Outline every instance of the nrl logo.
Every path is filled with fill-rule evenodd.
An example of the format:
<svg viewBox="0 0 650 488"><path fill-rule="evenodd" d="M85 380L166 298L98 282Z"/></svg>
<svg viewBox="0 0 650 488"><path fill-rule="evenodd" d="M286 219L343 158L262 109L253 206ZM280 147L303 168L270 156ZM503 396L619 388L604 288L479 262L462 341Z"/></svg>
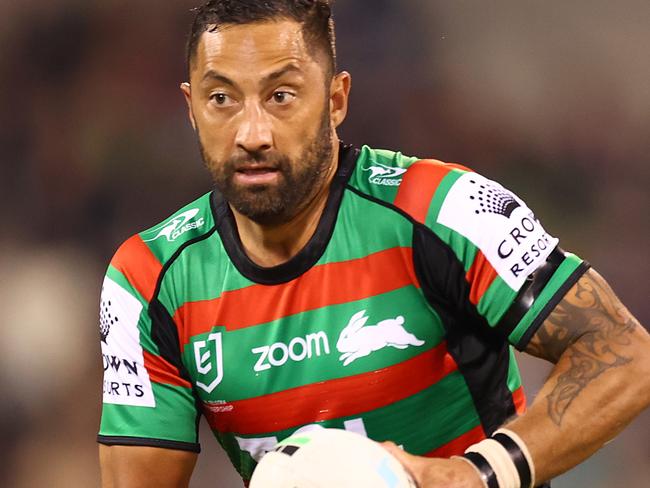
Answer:
<svg viewBox="0 0 650 488"><path fill-rule="evenodd" d="M365 168L362 170L371 172L369 178L369 182L377 185L388 186L399 186L402 180L401 177L407 170L403 168L391 167L376 163L369 168Z"/></svg>
<svg viewBox="0 0 650 488"><path fill-rule="evenodd" d="M203 376L206 382L196 380L196 385L208 393L210 393L216 388L223 378L222 340L221 333L213 333L208 336L207 340L194 342L193 346L195 363L198 375Z"/></svg>
<svg viewBox="0 0 650 488"><path fill-rule="evenodd" d="M168 242L173 242L185 233L191 230L200 228L205 224L205 220L202 217L196 220L193 220L199 212L199 208L195 208L182 213L150 232L157 232L156 236L150 239L144 240L144 242L149 242L154 241L164 236Z"/></svg>

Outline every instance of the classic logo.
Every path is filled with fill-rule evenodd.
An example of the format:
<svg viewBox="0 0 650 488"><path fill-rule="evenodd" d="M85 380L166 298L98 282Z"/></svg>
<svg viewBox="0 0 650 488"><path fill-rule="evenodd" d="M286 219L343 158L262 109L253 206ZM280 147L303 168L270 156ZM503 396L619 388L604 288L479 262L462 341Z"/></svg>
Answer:
<svg viewBox="0 0 650 488"><path fill-rule="evenodd" d="M404 329L404 316L398 316L393 319L382 320L375 325L365 325L369 317L365 315L366 310L362 310L352 316L349 322L340 335L336 347L341 354L339 358L345 366L362 357L389 346L399 349L404 349L410 346L420 346L426 343Z"/></svg>
<svg viewBox="0 0 650 488"><path fill-rule="evenodd" d="M196 380L196 385L208 393L211 393L222 380L223 374L222 333L213 333L208 336L207 340L194 342L194 354L195 362L198 374L205 377L205 382ZM212 378L211 382L209 378Z"/></svg>
<svg viewBox="0 0 650 488"><path fill-rule="evenodd" d="M182 213L173 218L166 223L151 231L152 232L157 232L156 236L150 239L143 240L146 242L152 242L164 236L168 242L173 242L188 231L201 228L205 223L205 219L202 217L196 220L193 220L199 212L199 208L195 208Z"/></svg>
<svg viewBox="0 0 650 488"><path fill-rule="evenodd" d="M386 166L379 163L376 163L369 168L364 168L364 171L370 171L369 182L374 184L386 186L399 186L402 180L401 176L406 172L406 169Z"/></svg>

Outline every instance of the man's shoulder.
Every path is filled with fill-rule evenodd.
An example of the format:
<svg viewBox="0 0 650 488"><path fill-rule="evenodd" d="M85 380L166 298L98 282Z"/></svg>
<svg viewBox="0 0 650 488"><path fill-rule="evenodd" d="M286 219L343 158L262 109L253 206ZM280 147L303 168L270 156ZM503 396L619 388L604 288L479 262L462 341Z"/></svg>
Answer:
<svg viewBox="0 0 650 488"><path fill-rule="evenodd" d="M204 236L214 229L214 218L211 203L211 193L207 193L179 209L168 217L149 228L138 234L139 238L150 248L152 252L164 262L171 258L178 250L189 242Z"/></svg>
<svg viewBox="0 0 650 488"><path fill-rule="evenodd" d="M350 181L352 187L370 197L395 207L406 213L414 220L423 222L431 206L436 204L436 198L442 202L449 189L460 176L472 171L463 165L448 163L435 159L403 155L401 152L363 146L359 153L356 169Z"/></svg>
<svg viewBox="0 0 650 488"><path fill-rule="evenodd" d="M192 243L207 237L213 232L215 225L211 204L211 197L212 193L208 193L179 209L168 217L147 229L132 236L121 244L109 264L127 278L138 276L139 280L145 279L151 283L157 281L157 277L165 266L178 252Z"/></svg>

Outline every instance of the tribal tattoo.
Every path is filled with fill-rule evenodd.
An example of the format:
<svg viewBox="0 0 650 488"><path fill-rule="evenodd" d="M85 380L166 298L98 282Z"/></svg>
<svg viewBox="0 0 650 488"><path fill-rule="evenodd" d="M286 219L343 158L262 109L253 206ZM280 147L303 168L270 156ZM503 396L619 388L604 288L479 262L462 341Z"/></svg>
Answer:
<svg viewBox="0 0 650 488"><path fill-rule="evenodd" d="M530 354L556 363L563 354L570 360L570 368L558 377L556 385L547 398L549 416L559 426L570 404L590 382L609 369L629 363L632 359L626 355L625 347L632 343L631 333L639 324L621 303L604 279L593 270L589 270L566 295L539 329L526 350Z"/></svg>

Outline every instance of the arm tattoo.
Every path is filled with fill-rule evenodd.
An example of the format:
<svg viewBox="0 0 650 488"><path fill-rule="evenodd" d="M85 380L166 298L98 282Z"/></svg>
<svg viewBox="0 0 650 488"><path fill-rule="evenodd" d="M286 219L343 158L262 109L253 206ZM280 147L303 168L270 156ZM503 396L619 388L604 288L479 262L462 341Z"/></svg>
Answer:
<svg viewBox="0 0 650 488"><path fill-rule="evenodd" d="M639 324L620 302L602 277L591 269L579 280L558 305L537 332L526 350L529 353L556 363L563 354L570 362L570 368L558 377L556 385L547 398L549 416L560 427L564 415L572 402L590 382L607 370L630 362L631 358L626 355L625 346L632 344L631 333Z"/></svg>

